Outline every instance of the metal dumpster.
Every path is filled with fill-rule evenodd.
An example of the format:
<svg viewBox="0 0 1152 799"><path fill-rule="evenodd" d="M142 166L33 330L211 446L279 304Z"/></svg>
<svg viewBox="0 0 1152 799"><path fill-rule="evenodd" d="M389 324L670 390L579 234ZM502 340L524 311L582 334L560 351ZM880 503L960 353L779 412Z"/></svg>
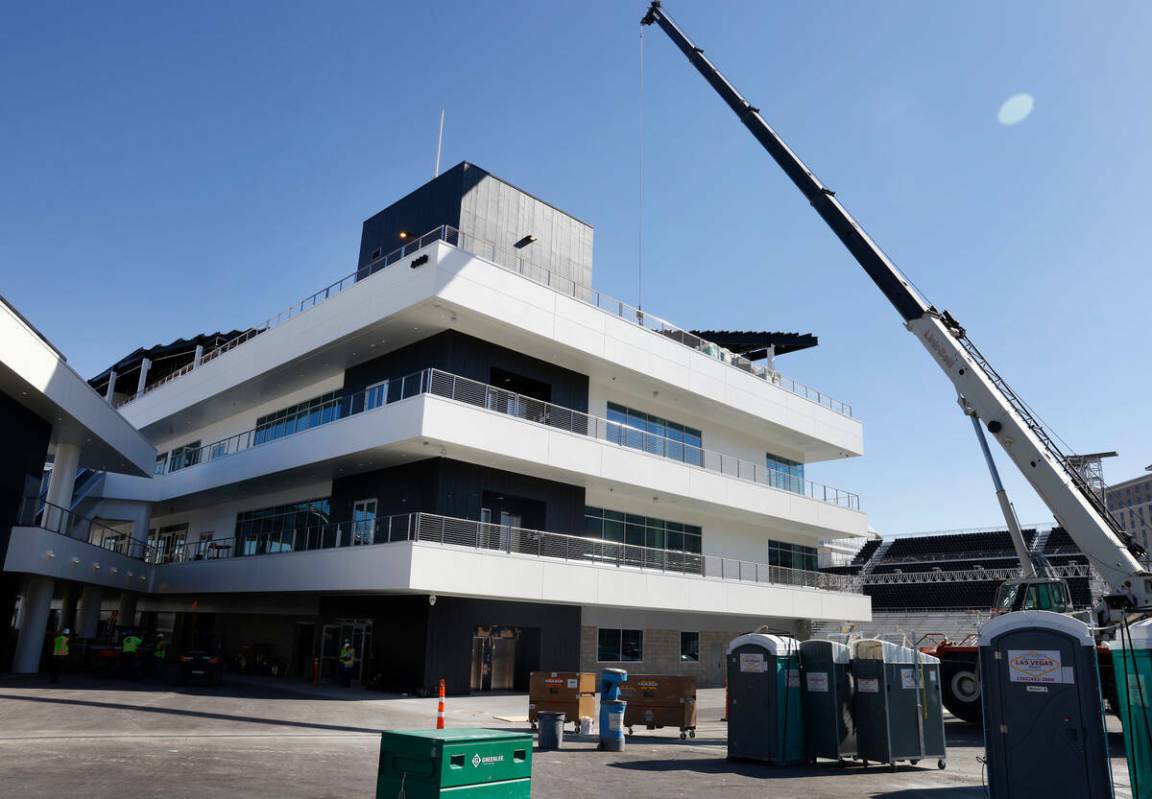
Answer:
<svg viewBox="0 0 1152 799"><path fill-rule="evenodd" d="M727 659L728 689L728 758L759 760L778 765L804 763L803 732L799 648L794 639L767 634L751 633L737 637L729 644Z"/></svg>
<svg viewBox="0 0 1152 799"><path fill-rule="evenodd" d="M1117 640L1110 643L1117 698L1117 714L1122 722L1132 799L1152 799L1152 620L1144 620L1119 631Z"/></svg>
<svg viewBox="0 0 1152 799"><path fill-rule="evenodd" d="M697 724L696 703L696 684L695 677L663 675L642 675L630 674L629 681L620 685L621 698L627 702L624 721L631 735L635 726L642 726L649 730L665 727L675 727L679 729L681 738L694 737Z"/></svg>
<svg viewBox="0 0 1152 799"><path fill-rule="evenodd" d="M801 685L804 728L805 752L809 761L824 758L839 760L855 757L857 748L854 709L854 684L851 674L851 659L849 647L845 644L826 640L810 640L800 643L802 679Z"/></svg>
<svg viewBox="0 0 1152 799"><path fill-rule="evenodd" d="M554 711L564 713L568 722L573 723L578 731L580 717L596 718L596 698L597 674L589 672L533 672L530 676L529 711L528 717L533 729L536 729L537 715L539 711Z"/></svg>
<svg viewBox="0 0 1152 799"><path fill-rule="evenodd" d="M946 764L939 659L912 648L877 639L864 639L853 643L851 668L855 683L855 712L858 755L866 764L870 761L886 763L895 771L897 761L910 761L913 766L924 758L936 758L938 767L943 769Z"/></svg>
<svg viewBox="0 0 1152 799"><path fill-rule="evenodd" d="M448 796L465 796L476 799L530 799L532 739L528 734L497 730L463 728L434 730L388 731L382 733L376 795L377 799L394 799L398 796L414 799Z"/></svg>

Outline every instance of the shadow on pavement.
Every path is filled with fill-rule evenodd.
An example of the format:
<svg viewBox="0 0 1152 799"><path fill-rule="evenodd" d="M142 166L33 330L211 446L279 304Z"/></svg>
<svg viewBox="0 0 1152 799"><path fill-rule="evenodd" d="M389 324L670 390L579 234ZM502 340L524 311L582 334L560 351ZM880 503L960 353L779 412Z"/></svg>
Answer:
<svg viewBox="0 0 1152 799"><path fill-rule="evenodd" d="M0 693L0 700L69 706L74 706L121 710L142 713L173 716L198 718L275 726L300 728L342 732L375 734L380 732L380 728L371 728L265 718L171 708L144 706L122 703L60 698L24 696L16 694Z"/></svg>
<svg viewBox="0 0 1152 799"><path fill-rule="evenodd" d="M979 786L970 787L950 787L906 789L876 794L872 794L871 799L985 799L987 795L985 789Z"/></svg>
<svg viewBox="0 0 1152 799"><path fill-rule="evenodd" d="M132 692L164 692L189 695L228 697L240 696L253 699L292 698L305 700L343 702L417 698L413 695L371 691L361 688L343 688L331 685L314 686L305 681L282 678L228 675L222 684L181 683L174 679L137 679L105 678L84 674L66 674L59 684L53 685L42 675L0 675L0 688Z"/></svg>
<svg viewBox="0 0 1152 799"><path fill-rule="evenodd" d="M823 761L809 767L782 767L752 762L705 757L707 758L642 760L610 763L608 767L631 771L667 773L672 772L689 772L701 774L714 774L735 775L763 779L787 779L821 777L844 777L865 778L872 774L878 779L889 779L893 773L886 767L865 768L858 764L840 765L830 761ZM897 773L912 772L938 773L934 761L931 769L901 764Z"/></svg>

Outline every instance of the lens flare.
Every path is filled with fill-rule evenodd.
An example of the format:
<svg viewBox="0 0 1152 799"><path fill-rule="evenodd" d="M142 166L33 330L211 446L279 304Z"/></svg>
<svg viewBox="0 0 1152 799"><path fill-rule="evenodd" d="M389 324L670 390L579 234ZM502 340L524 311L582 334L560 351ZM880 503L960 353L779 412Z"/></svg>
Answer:
<svg viewBox="0 0 1152 799"><path fill-rule="evenodd" d="M1034 107L1034 99L1030 94L1021 93L1009 97L1000 107L998 114L998 121L1004 126L1013 126L1025 120L1031 113Z"/></svg>

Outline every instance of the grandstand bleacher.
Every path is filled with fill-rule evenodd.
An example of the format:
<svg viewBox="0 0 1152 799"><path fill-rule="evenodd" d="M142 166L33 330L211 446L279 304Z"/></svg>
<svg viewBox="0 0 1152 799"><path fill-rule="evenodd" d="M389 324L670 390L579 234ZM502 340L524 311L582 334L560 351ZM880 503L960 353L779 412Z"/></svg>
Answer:
<svg viewBox="0 0 1152 799"><path fill-rule="evenodd" d="M940 611L989 611L1004 575L1018 569L1018 560L1008 530L981 530L977 531L906 536L887 540L869 539L848 564L825 567L824 571L837 574L860 575L864 593L872 597L873 613ZM1040 532L1036 526L1023 530L1026 543L1031 550L1038 543L1042 551L1033 553L1040 555L1053 567L1088 563L1066 531L1057 526ZM1079 608L1090 607L1093 603L1089 577L1073 577L1068 580L1074 604ZM994 570L999 573L982 580L982 573Z"/></svg>

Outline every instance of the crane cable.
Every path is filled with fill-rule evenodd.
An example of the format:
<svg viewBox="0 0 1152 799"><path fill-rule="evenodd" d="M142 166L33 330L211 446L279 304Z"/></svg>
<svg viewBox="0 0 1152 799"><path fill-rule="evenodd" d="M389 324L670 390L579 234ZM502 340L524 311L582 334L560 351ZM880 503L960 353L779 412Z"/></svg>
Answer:
<svg viewBox="0 0 1152 799"><path fill-rule="evenodd" d="M642 312L643 304L643 241L644 219L644 42L644 25L640 25L639 42L639 81L638 114L638 190L637 259L637 310Z"/></svg>

